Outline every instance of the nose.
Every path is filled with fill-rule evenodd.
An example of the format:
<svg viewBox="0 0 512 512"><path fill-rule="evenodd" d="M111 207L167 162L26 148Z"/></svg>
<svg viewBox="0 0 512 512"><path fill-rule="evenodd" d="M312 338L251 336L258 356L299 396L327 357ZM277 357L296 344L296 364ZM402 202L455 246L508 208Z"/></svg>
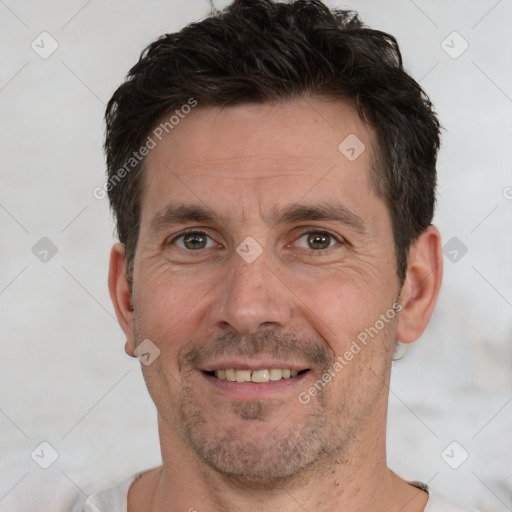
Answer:
<svg viewBox="0 0 512 512"><path fill-rule="evenodd" d="M237 254L233 255L233 266L218 288L212 308L213 319L215 324L224 330L231 328L244 335L255 334L258 330L266 328L282 328L289 324L292 314L292 294L282 281L277 276L277 272L268 266L264 252L256 260L249 263Z"/></svg>

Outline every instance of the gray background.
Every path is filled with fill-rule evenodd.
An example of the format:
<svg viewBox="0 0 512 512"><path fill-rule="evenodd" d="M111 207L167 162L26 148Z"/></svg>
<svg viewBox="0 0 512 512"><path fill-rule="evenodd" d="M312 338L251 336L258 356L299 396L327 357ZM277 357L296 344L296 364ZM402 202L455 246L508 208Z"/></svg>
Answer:
<svg viewBox="0 0 512 512"><path fill-rule="evenodd" d="M109 248L115 239L107 201L94 199L91 191L105 182L102 146L104 105L144 46L162 33L175 31L186 23L206 15L210 7L205 0L169 1L115 0L22 1L0 0L0 220L2 239L0 254L0 511L79 511L86 495L135 471L160 464L154 407L147 394L138 363L124 354L124 340L111 306L106 283ZM510 56L512 52L512 0L445 1L403 0L381 2L375 0L339 3L335 5L357 9L368 24L397 36L408 68L431 96L445 130L439 162L439 201L436 220L447 246L444 285L434 317L426 333L395 366L391 385L388 449L389 466L406 478L425 481L451 498L484 511L512 510L512 346L512 229L512 73ZM54 44L45 31L59 44L57 50L45 59L40 56ZM51 462L53 451L59 456L47 470L39 466ZM47 237L58 250L53 254L42 237Z"/></svg>

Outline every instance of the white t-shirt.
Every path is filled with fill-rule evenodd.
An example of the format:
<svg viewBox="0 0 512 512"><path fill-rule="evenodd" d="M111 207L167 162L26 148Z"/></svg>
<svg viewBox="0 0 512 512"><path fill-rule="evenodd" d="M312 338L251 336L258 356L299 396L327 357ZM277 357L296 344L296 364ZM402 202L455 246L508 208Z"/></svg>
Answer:
<svg viewBox="0 0 512 512"><path fill-rule="evenodd" d="M134 481L145 472L141 472L131 476L114 486L98 492L90 497L85 504L82 512L127 512L127 499L129 488ZM429 489L427 485L421 482L409 482L413 485L429 493L429 498L426 506L423 512L470 512L470 510L463 508L448 501L442 496L434 491Z"/></svg>

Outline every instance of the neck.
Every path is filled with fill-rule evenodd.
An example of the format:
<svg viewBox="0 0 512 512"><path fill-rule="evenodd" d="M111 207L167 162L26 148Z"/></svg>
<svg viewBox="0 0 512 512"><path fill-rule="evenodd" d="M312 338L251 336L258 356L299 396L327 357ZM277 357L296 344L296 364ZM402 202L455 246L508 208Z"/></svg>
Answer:
<svg viewBox="0 0 512 512"><path fill-rule="evenodd" d="M281 511L316 510L322 512L331 512L342 508L346 512L369 510L376 512L389 512L396 509L405 512L417 512L422 511L429 497L424 492L411 486L392 472L386 465L385 440L385 428L375 428L375 420L380 427L383 418L385 424L387 403L383 403L375 412L375 417L363 427L342 458L337 454L329 454L299 474L285 480L275 481L236 479L218 473L204 464L180 440L175 431L159 416L159 427L163 466L139 484L136 490L131 488L129 499L129 511L138 512L137 502L145 506L140 508L154 512L166 512L178 510L207 512L249 510L258 510L263 507Z"/></svg>

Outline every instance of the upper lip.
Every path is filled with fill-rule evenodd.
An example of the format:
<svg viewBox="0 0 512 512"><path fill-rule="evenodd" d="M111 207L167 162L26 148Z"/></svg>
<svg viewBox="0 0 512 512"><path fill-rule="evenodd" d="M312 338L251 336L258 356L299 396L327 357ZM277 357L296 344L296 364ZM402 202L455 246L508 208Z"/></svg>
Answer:
<svg viewBox="0 0 512 512"><path fill-rule="evenodd" d="M217 370L223 370L232 369L253 371L267 369L287 369L300 371L303 370L310 369L310 365L301 363L270 360L267 361L263 360L233 359L220 359L215 361L209 362L200 368L201 371L209 372Z"/></svg>

